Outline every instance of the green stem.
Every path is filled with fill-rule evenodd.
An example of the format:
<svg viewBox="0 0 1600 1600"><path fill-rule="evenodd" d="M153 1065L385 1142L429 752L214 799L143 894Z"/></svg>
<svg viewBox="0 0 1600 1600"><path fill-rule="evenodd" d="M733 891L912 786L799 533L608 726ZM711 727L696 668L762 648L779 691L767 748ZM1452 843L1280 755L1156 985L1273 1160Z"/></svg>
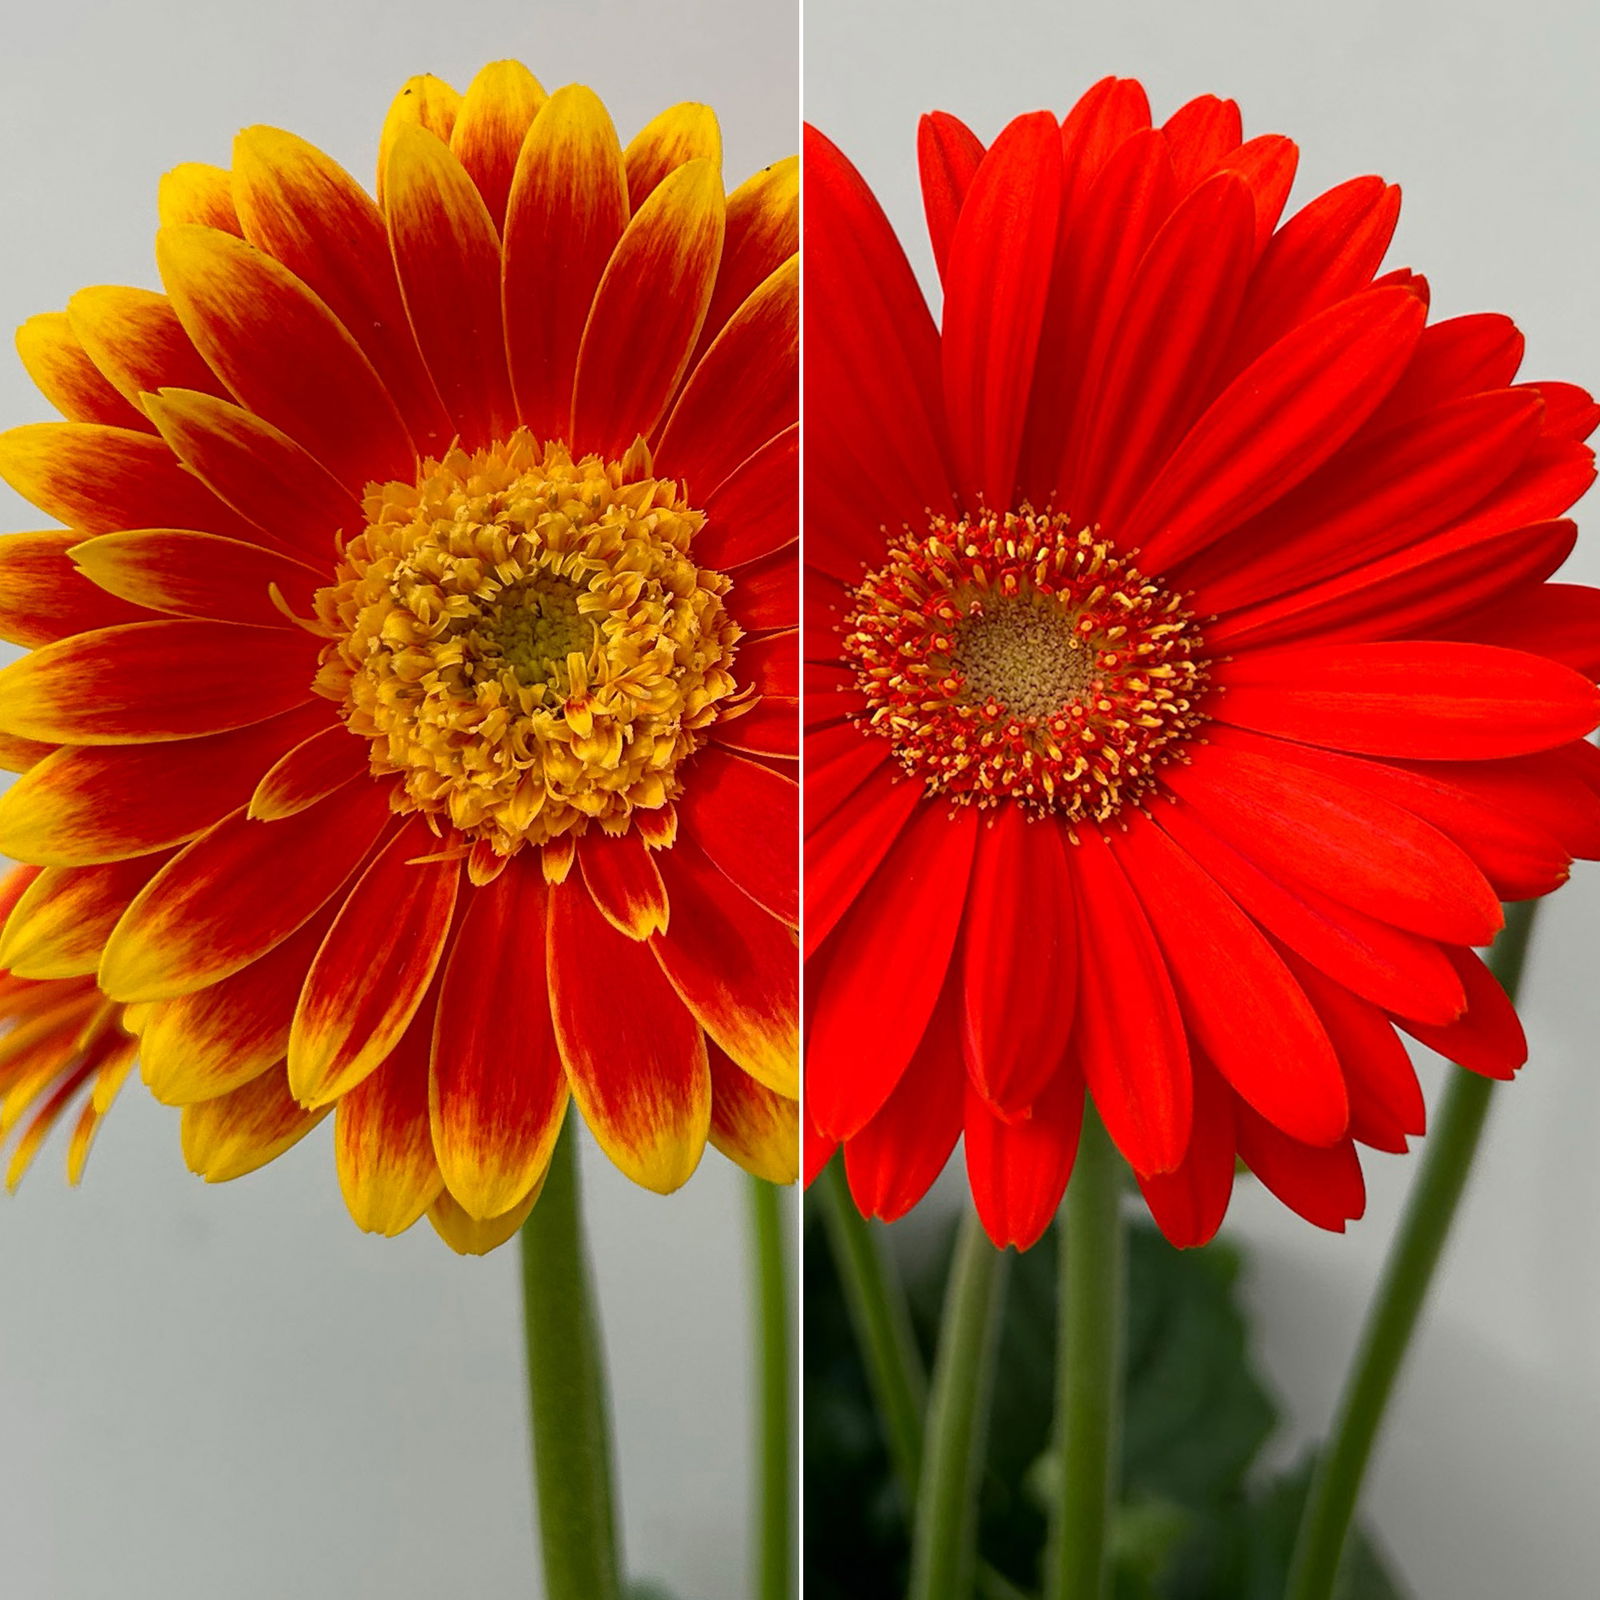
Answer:
<svg viewBox="0 0 1600 1600"><path fill-rule="evenodd" d="M1086 1108L1079 1148L1062 1213L1059 1244L1061 1254L1056 1417L1059 1475L1047 1556L1046 1594L1052 1600L1101 1600L1110 1593L1109 1536L1119 1464L1126 1285L1126 1236L1120 1212L1120 1158L1092 1106Z"/></svg>
<svg viewBox="0 0 1600 1600"><path fill-rule="evenodd" d="M542 1543L546 1600L620 1600L621 1586L613 1509L608 1409L603 1354L583 1235L577 1168L575 1116L570 1116L556 1146L542 1192L521 1231L526 1350L538 1509Z"/></svg>
<svg viewBox="0 0 1600 1600"><path fill-rule="evenodd" d="M862 1355L892 1463L910 1504L914 1498L921 1471L927 1381L902 1286L888 1264L878 1232L857 1210L849 1192L841 1159L833 1160L818 1181L830 1247Z"/></svg>
<svg viewBox="0 0 1600 1600"><path fill-rule="evenodd" d="M781 1196L775 1185L752 1176L750 1186L753 1251L756 1278L755 1333L759 1353L757 1483L759 1541L756 1559L756 1593L760 1600L789 1600L793 1588L791 1442L790 1326Z"/></svg>
<svg viewBox="0 0 1600 1600"><path fill-rule="evenodd" d="M967 1213L961 1225L945 1301L928 1414L927 1432L913 1531L910 1600L970 1600L976 1581L977 1490L982 1474L1007 1258L989 1242L975 1213Z"/></svg>
<svg viewBox="0 0 1600 1600"><path fill-rule="evenodd" d="M1410 1345L1479 1146L1493 1091L1492 1080L1455 1068L1430 1129L1400 1227L1392 1243L1342 1395L1329 1440L1320 1455L1297 1536L1285 1600L1329 1600L1377 1434ZM1505 926L1491 953L1490 964L1511 999L1517 998L1538 902L1528 901L1508 906Z"/></svg>

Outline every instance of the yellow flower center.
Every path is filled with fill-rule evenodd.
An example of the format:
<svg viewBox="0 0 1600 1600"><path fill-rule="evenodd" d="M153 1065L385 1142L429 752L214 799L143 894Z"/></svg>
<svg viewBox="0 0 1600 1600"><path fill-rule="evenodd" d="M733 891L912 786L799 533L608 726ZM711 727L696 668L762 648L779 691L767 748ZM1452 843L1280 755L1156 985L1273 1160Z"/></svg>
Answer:
<svg viewBox="0 0 1600 1600"><path fill-rule="evenodd" d="M542 446L522 429L504 444L424 463L416 483L391 482L368 490L367 528L344 549L336 582L317 596L318 617L330 635L317 686L340 703L349 729L371 740L373 773L400 776L397 809L421 812L504 855L597 825L613 835L627 831L633 812L661 809L680 792L679 768L715 721L747 707L729 668L741 630L723 607L729 579L694 565L690 546L704 516L681 501L676 483L655 479L642 441L619 462L573 457L559 442Z"/></svg>

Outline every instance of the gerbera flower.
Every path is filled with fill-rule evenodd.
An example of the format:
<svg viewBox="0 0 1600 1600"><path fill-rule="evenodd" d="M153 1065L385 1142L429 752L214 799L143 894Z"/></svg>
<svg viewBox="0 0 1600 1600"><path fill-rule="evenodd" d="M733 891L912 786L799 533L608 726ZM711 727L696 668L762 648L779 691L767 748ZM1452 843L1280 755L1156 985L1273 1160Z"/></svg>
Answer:
<svg viewBox="0 0 1600 1600"><path fill-rule="evenodd" d="M795 617L797 162L768 167L724 199L717 122L704 105L668 109L623 149L601 101L580 85L548 95L520 64L490 65L462 96L432 77L407 83L382 129L377 203L330 158L286 132L255 127L238 136L231 172L191 164L162 180L156 254L165 293L94 287L20 331L24 363L66 418L0 436L0 475L65 527L0 542L0 632L33 651L0 675L0 727L35 761L0 803L0 849L42 869L5 923L0 962L18 979L97 979L138 1037L143 1076L160 1100L181 1106L185 1156L208 1179L229 1178L274 1158L337 1106L334 1147L348 1207L362 1228L394 1234L425 1214L457 1249L485 1249L509 1237L534 1201L571 1093L599 1141L629 1177L665 1192L689 1178L707 1140L764 1177L793 1176L796 873L783 839L796 811Z"/></svg>
<svg viewBox="0 0 1600 1600"><path fill-rule="evenodd" d="M1285 137L1243 139L1236 106L1206 96L1155 128L1137 82L1103 81L1064 118L1020 116L987 148L955 118L935 113L919 132L923 190L944 308L937 328L887 221L860 176L824 137L807 135L807 897L809 1110L819 1163L838 1142L860 1208L890 1218L916 1203L963 1134L974 1202L996 1244L1034 1242L1061 1201L1087 1093L1174 1243L1209 1239L1226 1209L1237 1157L1302 1216L1336 1229L1363 1210L1359 1146L1400 1151L1423 1126L1423 1099L1397 1029L1479 1072L1508 1077L1525 1056L1517 1017L1475 953L1501 926L1500 902L1542 895L1564 881L1572 857L1600 855L1597 752L1583 741L1599 717L1600 594L1549 582L1575 538L1562 514L1591 483L1596 406L1570 384L1516 382L1522 336L1498 314L1428 322L1428 283L1406 269L1378 275L1398 216L1398 191L1372 176L1341 184L1278 225L1297 159Z"/></svg>

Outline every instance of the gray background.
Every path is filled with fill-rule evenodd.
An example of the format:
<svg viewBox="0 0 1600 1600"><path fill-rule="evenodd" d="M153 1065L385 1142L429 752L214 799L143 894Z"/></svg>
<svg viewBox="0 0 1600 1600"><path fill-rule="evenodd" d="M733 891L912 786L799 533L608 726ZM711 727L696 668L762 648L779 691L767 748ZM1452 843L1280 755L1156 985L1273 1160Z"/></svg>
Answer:
<svg viewBox="0 0 1600 1600"><path fill-rule="evenodd" d="M342 1211L325 1126L272 1167L209 1191L182 1168L175 1118L134 1084L103 1130L82 1191L67 1192L56 1140L15 1199L0 1201L0 1588L21 1600L520 1597L534 1593L514 1249L477 1261L456 1259L424 1224L397 1242L360 1236ZM273 0L269 5L178 0L154 4L8 4L0 74L0 325L9 328L93 282L156 285L151 254L157 177L182 159L227 163L233 132L259 121L306 135L369 183L383 111L406 76L429 69L463 87L480 64L505 55L525 60L549 89L579 78L606 98L624 139L670 100L709 99L721 113L730 182L796 148L796 21L792 0L433 5L417 0ZM744 1505L749 1452L744 1192L738 1174L713 1151L688 1189L665 1201L632 1187L585 1149L593 1239L614 1376L628 1548L635 1572L657 1574L693 1600L731 1600L747 1592ZM0 427L43 418L48 411L7 351L0 355ZM38 515L0 485L0 528L36 527Z"/></svg>
<svg viewBox="0 0 1600 1600"><path fill-rule="evenodd" d="M1600 114L1594 89L1600 18L1593 6L1540 0L1457 3L1138 3L806 0L806 115L854 157L884 202L926 283L932 276L915 177L915 117L936 107L964 116L987 141L1011 115L1044 106L1062 110L1102 74L1140 76L1160 117L1202 91L1238 99L1248 133L1285 132L1302 145L1297 202L1356 172L1376 171L1402 184L1406 198L1392 260L1428 274L1438 316L1490 308L1513 313L1528 336L1527 374L1600 385L1595 289L1600 273ZM1371 1512L1421 1600L1584 1600L1600 1591L1600 1260L1600 1074L1596 1070L1600 872L1584 865L1544 913L1525 996L1533 1063L1498 1099L1484 1156L1433 1310L1369 1487ZM1320 1234L1257 1193L1241 1192L1227 1227L1254 1250L1251 1285L1268 1367L1299 1435L1321 1426L1413 1165L1399 1158L1370 1157L1370 1215L1348 1238ZM1600 530L1591 496L1588 534L1567 574L1600 582Z"/></svg>

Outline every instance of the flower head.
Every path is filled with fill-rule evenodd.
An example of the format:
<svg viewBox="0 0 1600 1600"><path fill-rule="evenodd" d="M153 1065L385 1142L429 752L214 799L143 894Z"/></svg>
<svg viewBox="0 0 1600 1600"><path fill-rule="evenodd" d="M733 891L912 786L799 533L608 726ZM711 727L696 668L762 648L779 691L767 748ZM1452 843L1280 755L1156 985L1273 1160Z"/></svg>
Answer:
<svg viewBox="0 0 1600 1600"><path fill-rule="evenodd" d="M376 201L328 157L288 133L253 127L238 137L232 170L182 166L162 181L156 255L164 291L89 288L18 335L24 363L66 419L0 435L0 475L66 528L0 539L0 631L33 652L0 675L0 726L24 775L0 802L0 849L42 869L5 923L0 958L18 984L59 979L137 1041L143 1075L160 1100L180 1106L186 1158L211 1180L270 1161L334 1109L339 1179L358 1224L392 1234L426 1214L455 1247L480 1251L510 1235L534 1201L570 1096L623 1171L664 1192L690 1176L708 1138L752 1171L787 1180L795 1167L795 871L781 834L796 816L796 161L778 163L724 196L718 125L706 106L672 107L623 148L599 99L579 85L547 94L522 66L487 66L462 97L432 77L405 85L382 131Z"/></svg>
<svg viewBox="0 0 1600 1600"><path fill-rule="evenodd" d="M861 1209L894 1218L917 1202L962 1136L975 1204L996 1243L1032 1244L1056 1211L1073 1162L1086 1097L1135 1171L1158 1223L1180 1245L1209 1239L1225 1212L1238 1159L1303 1216L1338 1229L1364 1206L1358 1146L1400 1151L1423 1127L1423 1100L1397 1029L1477 1071L1509 1077L1525 1055L1516 1016L1475 952L1501 925L1500 903L1553 890L1575 856L1600 856L1600 759L1585 739L1600 717L1600 593L1549 582L1575 538L1563 513L1593 481L1591 397L1568 384L1515 382L1523 340L1504 316L1430 320L1426 280L1382 265L1398 215L1398 192L1375 177L1339 185L1279 224L1297 161L1287 138L1243 138L1236 106L1205 96L1154 128L1139 84L1106 79L1061 119L1042 112L1015 119L988 148L953 116L924 118L919 145L927 220L944 299L937 328L891 227L855 168L818 133L807 142L807 786L808 1112L817 1163L839 1145Z"/></svg>

